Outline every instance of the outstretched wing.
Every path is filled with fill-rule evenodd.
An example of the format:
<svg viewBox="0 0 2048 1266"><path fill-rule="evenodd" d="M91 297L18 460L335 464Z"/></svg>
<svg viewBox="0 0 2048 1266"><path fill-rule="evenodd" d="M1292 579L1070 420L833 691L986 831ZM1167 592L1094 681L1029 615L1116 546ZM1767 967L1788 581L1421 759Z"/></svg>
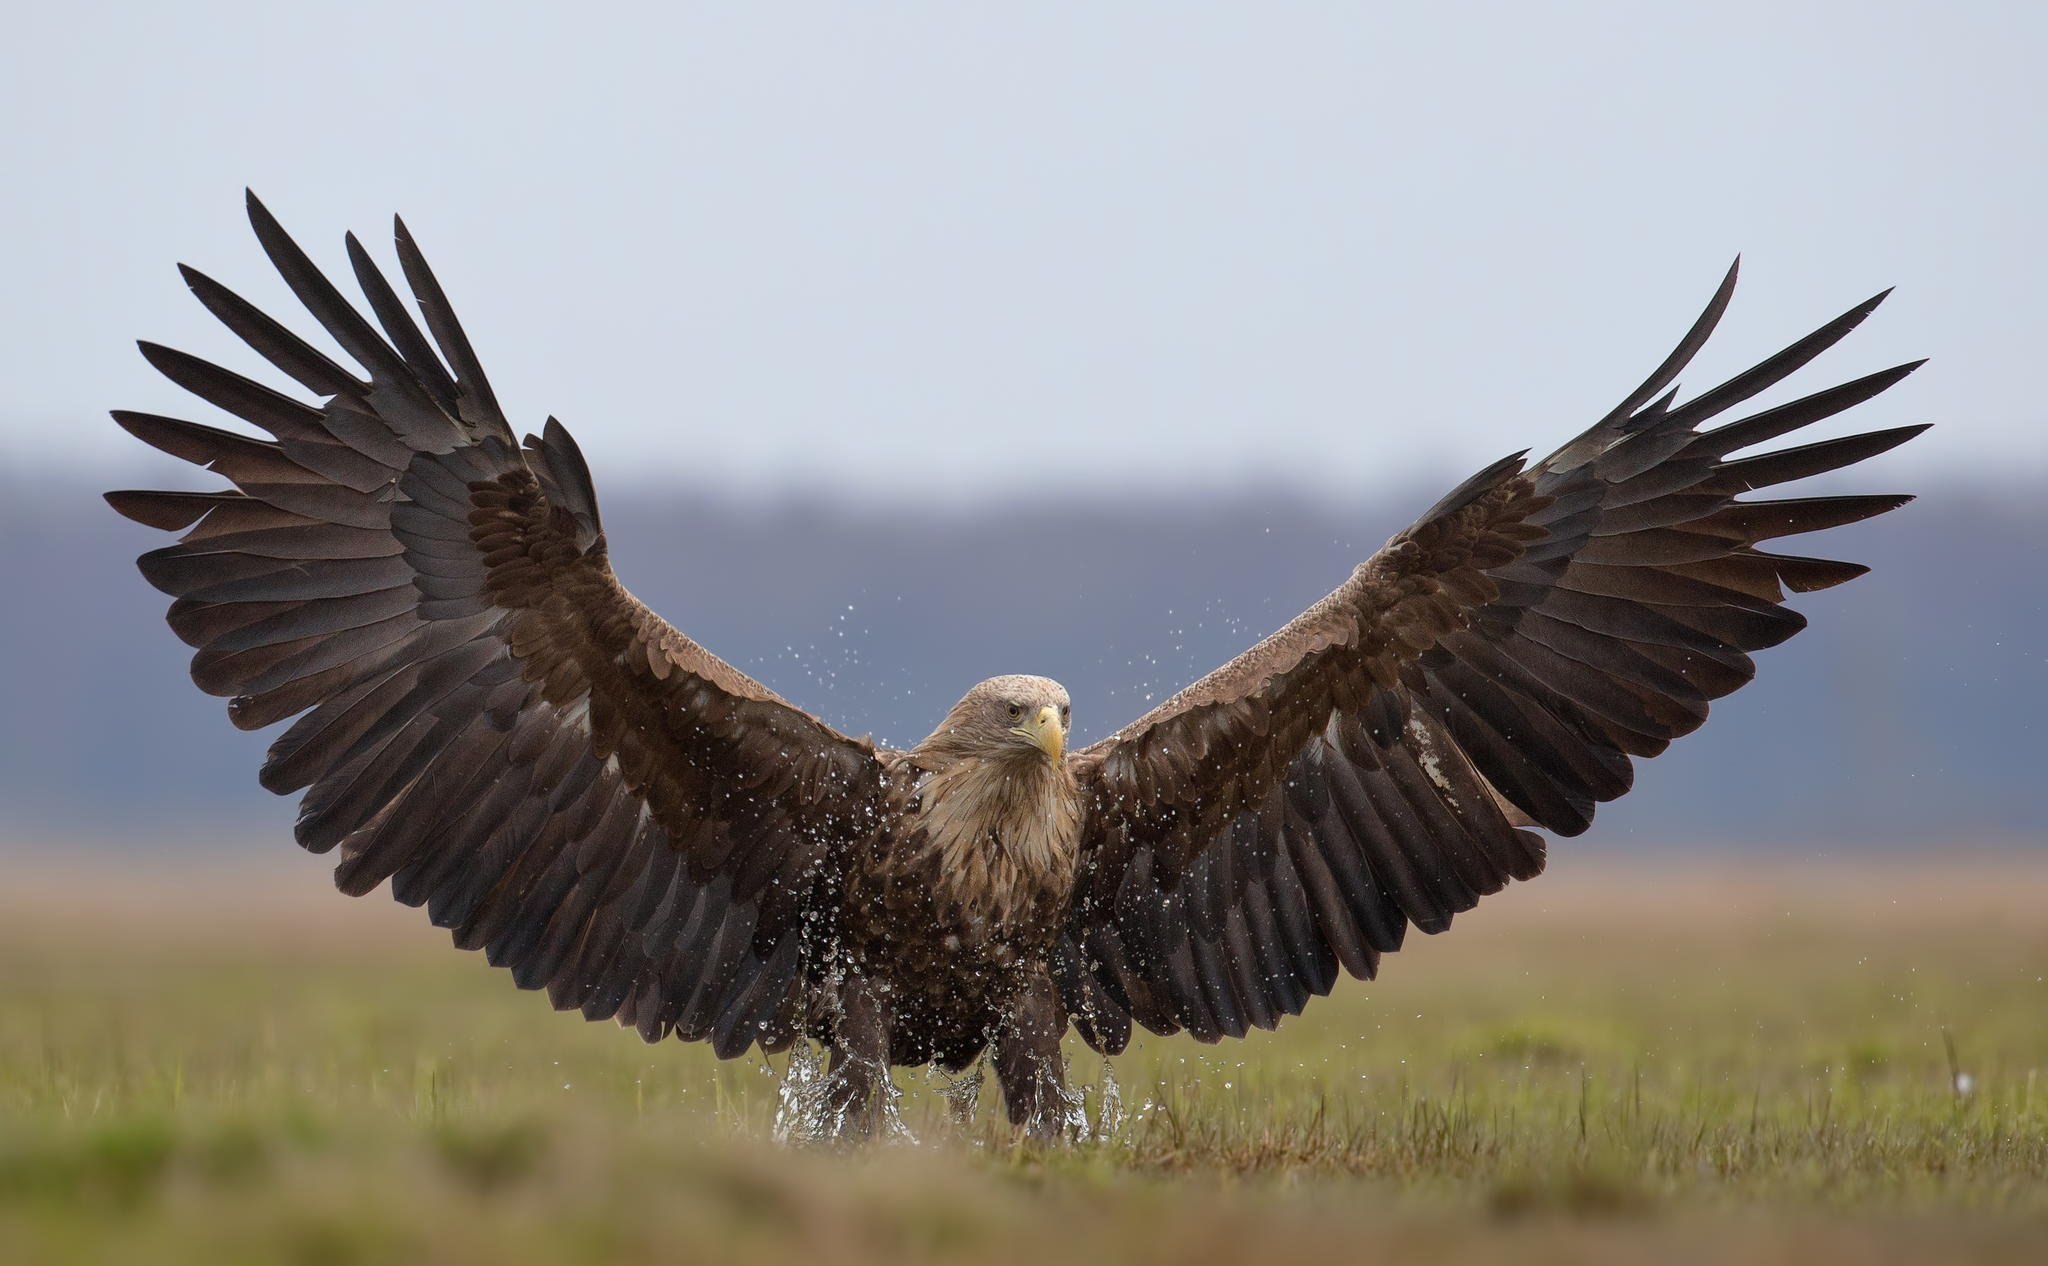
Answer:
<svg viewBox="0 0 2048 1266"><path fill-rule="evenodd" d="M168 622L196 651L191 674L204 691L230 697L233 722L249 730L298 716L271 747L260 780L279 795L305 790L295 834L310 851L340 850L338 886L359 895L382 883L530 988L547 987L555 1006L636 1026L644 1037L710 1038L721 1056L787 1044L798 1028L806 914L830 902L839 847L869 822L881 777L872 749L794 708L652 615L613 578L586 466L558 422L518 446L447 300L401 222L396 247L432 344L352 235L347 249L382 336L320 274L252 194L249 214L261 243L298 298L368 376L343 368L218 283L185 268L193 292L227 326L326 404L307 405L181 352L145 343L143 354L173 382L272 435L269 441L165 417L116 412L116 421L144 442L225 476L234 486L214 493L114 492L107 498L122 515L183 536L138 560L146 579L175 598Z"/></svg>
<svg viewBox="0 0 2048 1266"><path fill-rule="evenodd" d="M1679 347L1637 391L1586 433L1533 467L1512 456L1467 480L1297 620L1117 734L1075 756L1091 805L1075 912L1054 964L1066 1003L1091 1044L1120 1050L1134 1020L1161 1034L1185 1028L1205 1041L1270 1027L1332 987L1339 967L1367 979L1412 923L1431 933L1508 882L1541 872L1545 846L1531 826L1568 837L1632 784L1632 758L1652 757L1705 720L1709 703L1752 679L1750 652L1782 642L1805 625L1783 594L1831 587L1868 570L1855 564L1768 553L1758 543L1856 521L1903 505L1906 496L1836 496L1746 502L1738 494L1846 466L1894 447L1925 428L1908 426L1736 459L1729 455L1838 413L1881 392L1918 366L1909 363L1706 431L1700 425L1780 381L1853 329L1884 296L1861 305L1747 372L1682 405L1666 389L1710 334L1732 294L1734 269Z"/></svg>

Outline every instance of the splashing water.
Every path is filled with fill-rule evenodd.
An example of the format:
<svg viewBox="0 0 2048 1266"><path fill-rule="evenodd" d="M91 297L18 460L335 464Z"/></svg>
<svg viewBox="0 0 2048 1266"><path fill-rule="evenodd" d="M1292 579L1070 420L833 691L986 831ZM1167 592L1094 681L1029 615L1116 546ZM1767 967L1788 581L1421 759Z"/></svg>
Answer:
<svg viewBox="0 0 2048 1266"><path fill-rule="evenodd" d="M1070 1083L1060 1091L1062 1124L1065 1135L1076 1143L1104 1143L1113 1141L1118 1137L1127 1115L1121 1092L1109 1060L1104 1058L1099 1084L1094 1088L1095 1110L1091 1121L1088 1106L1090 1088L1086 1085Z"/></svg>
<svg viewBox="0 0 2048 1266"><path fill-rule="evenodd" d="M901 1115L902 1092L894 1078L885 1073L880 1082L882 1098L881 1109L881 1122L878 1138L884 1141L915 1145L920 1142Z"/></svg>
<svg viewBox="0 0 2048 1266"><path fill-rule="evenodd" d="M786 1068L781 1075L777 1106L772 1127L772 1138L779 1144L801 1144L821 1142L835 1136L834 1123L827 1120L827 1080L822 1049L809 1041L798 1041L791 1048Z"/></svg>
<svg viewBox="0 0 2048 1266"><path fill-rule="evenodd" d="M771 1137L780 1145L802 1145L835 1142L850 1134L847 1112L831 1110L831 1080L822 1046L808 1041L799 1041L792 1046L786 1066L781 1075ZM912 1144L919 1142L901 1115L902 1093L893 1078L885 1076L880 1080L880 1120L877 1136L880 1140Z"/></svg>
<svg viewBox="0 0 2048 1266"><path fill-rule="evenodd" d="M849 1124L844 1113L830 1110L830 1080L823 1046L802 1040L791 1047L786 1066L780 1074L776 1110L772 1125L772 1139L785 1146L835 1142L847 1136ZM1117 1139L1130 1116L1109 1060L1104 1058L1099 1082L1093 1087L1071 1082L1059 1091L1061 1124L1067 1137L1076 1142L1109 1143ZM983 1062L978 1061L956 1076L929 1065L925 1074L956 1121L971 1121L977 1113L984 1076ZM902 1115L902 1091L892 1076L880 1080L881 1103L877 1140L914 1145L921 1142Z"/></svg>
<svg viewBox="0 0 2048 1266"><path fill-rule="evenodd" d="M1086 1107L1086 1091L1084 1086L1068 1083L1057 1091L1062 1106L1061 1117L1063 1134L1076 1141L1086 1141L1090 1136L1090 1124Z"/></svg>
<svg viewBox="0 0 2048 1266"><path fill-rule="evenodd" d="M1113 1141L1120 1132L1127 1116L1120 1088L1114 1076L1112 1067L1108 1059L1104 1057L1102 1064L1100 1095L1093 1139L1099 1142Z"/></svg>
<svg viewBox="0 0 2048 1266"><path fill-rule="evenodd" d="M976 1115L984 1076L984 1059L979 1059L956 1075L947 1073L935 1065L927 1067L927 1079L935 1084L938 1093L948 1106L951 1117L955 1122L971 1122Z"/></svg>

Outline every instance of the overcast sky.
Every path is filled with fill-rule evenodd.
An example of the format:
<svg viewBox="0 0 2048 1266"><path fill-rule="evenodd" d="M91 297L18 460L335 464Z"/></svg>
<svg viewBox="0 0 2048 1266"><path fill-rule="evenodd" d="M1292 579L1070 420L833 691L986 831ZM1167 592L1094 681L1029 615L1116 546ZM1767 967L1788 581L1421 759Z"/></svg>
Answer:
<svg viewBox="0 0 2048 1266"><path fill-rule="evenodd" d="M1420 472L1465 471L1516 447L1550 448L1626 394L1680 335L1738 250L1745 283L1690 387L1739 368L1886 285L1899 291L1872 323L1792 385L1802 391L1925 354L1935 363L1859 416L1869 424L1943 423L1889 463L1881 484L1980 471L2023 481L2048 475L2048 411L2040 402L2048 281L2048 5L1712 4L1687 17L1664 5L1009 6L665 5L592 16L591 7L357 2L345 5L24 6L0 43L0 221L9 299L0 310L0 462L143 466L104 413L111 405L208 416L144 366L130 340L152 336L249 371L250 356L186 294L171 264L187 260L304 327L246 229L239 194L251 184L323 265L342 273L345 228L385 253L394 209L422 240L517 425L558 413L587 447L601 488L640 476L891 500L1124 488L1282 481L1340 497Z"/></svg>

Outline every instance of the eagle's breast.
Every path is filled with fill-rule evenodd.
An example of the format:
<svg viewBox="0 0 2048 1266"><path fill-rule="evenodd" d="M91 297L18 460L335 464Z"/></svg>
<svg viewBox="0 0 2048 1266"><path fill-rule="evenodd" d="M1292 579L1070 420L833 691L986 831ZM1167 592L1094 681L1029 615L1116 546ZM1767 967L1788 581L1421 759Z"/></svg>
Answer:
<svg viewBox="0 0 2048 1266"><path fill-rule="evenodd" d="M935 771L903 766L894 771L891 821L870 847L851 881L847 914L855 952L873 967L884 964L904 988L958 992L969 978L998 987L996 979L1043 961L1063 924L1076 878L1082 799L1067 770L1035 757L961 761Z"/></svg>
<svg viewBox="0 0 2048 1266"><path fill-rule="evenodd" d="M1067 770L1035 757L975 762L920 776L905 825L905 861L928 877L937 920L967 948L987 941L1035 943L1055 928L1073 890L1081 815L1079 794Z"/></svg>

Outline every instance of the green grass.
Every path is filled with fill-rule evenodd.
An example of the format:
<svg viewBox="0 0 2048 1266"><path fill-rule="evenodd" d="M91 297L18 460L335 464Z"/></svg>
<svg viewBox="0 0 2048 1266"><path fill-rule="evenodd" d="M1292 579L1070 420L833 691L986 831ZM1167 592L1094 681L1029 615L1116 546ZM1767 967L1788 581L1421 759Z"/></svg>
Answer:
<svg viewBox="0 0 2048 1266"><path fill-rule="evenodd" d="M1649 869L1567 852L1542 881L1494 899L1442 938L1417 938L1373 984L1348 981L1279 1033L1215 1047L1149 1038L1112 1063L1127 1115L1112 1137L1050 1152L1010 1144L990 1087L971 1130L950 1127L934 1080L901 1072L906 1120L921 1142L846 1154L778 1148L768 1140L779 1080L759 1059L719 1065L706 1052L560 1016L383 899L347 903L304 865L223 884L221 873L16 867L0 903L0 1240L6 1260L541 1262L714 1255L752 1261L1226 1261L1273 1254L1483 1256L1509 1246L1521 1260L2036 1259L2048 1215L2048 867L2004 857L1959 865ZM1100 1106L1104 1061L1076 1047L1073 1070Z"/></svg>

